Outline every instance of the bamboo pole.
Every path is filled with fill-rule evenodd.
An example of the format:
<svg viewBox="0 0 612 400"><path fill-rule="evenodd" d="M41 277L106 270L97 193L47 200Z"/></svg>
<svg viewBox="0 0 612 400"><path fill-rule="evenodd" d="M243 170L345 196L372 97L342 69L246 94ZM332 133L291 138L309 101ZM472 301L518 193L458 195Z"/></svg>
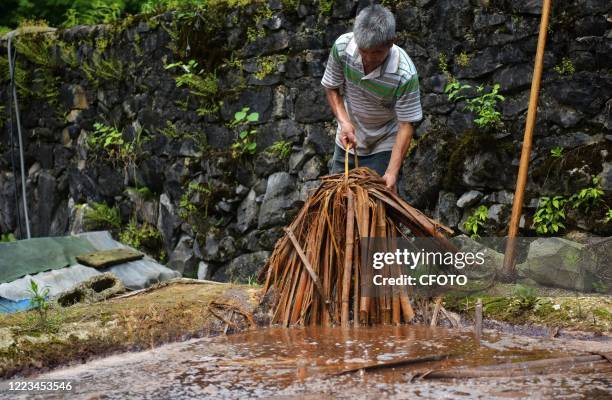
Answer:
<svg viewBox="0 0 612 400"><path fill-rule="evenodd" d="M345 159L345 181L347 188L347 203L346 222L345 253L342 289L342 299L341 322L342 326L349 326L349 303L351 280L351 274L353 259L354 229L354 213L353 194L348 185L348 174L349 170L348 163L348 147L347 145Z"/></svg>
<svg viewBox="0 0 612 400"><path fill-rule="evenodd" d="M503 264L503 273L505 280L513 280L515 275L515 259L516 241L523 204L533 137L533 131L535 126L537 113L537 108L543 65L543 58L547 35L548 23L551 5L551 0L543 0L542 13L533 75L531 89L528 112L517 180L511 218L509 225L508 237Z"/></svg>

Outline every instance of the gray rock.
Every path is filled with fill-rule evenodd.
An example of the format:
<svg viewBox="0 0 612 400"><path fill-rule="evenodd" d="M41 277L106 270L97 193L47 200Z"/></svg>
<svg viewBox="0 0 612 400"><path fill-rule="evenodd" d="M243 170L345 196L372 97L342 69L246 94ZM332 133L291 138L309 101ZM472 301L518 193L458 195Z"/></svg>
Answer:
<svg viewBox="0 0 612 400"><path fill-rule="evenodd" d="M461 196L457 201L456 205L460 208L467 208L472 206L478 203L482 199L483 193L479 191L475 190L471 190L461 195Z"/></svg>
<svg viewBox="0 0 612 400"><path fill-rule="evenodd" d="M303 202L304 202L318 189L322 182L318 180L315 180L311 181L307 181L302 184L300 191L299 200Z"/></svg>
<svg viewBox="0 0 612 400"><path fill-rule="evenodd" d="M606 192L612 192L612 163L608 162L604 162L603 165L603 169L600 175L601 179L600 182L602 189Z"/></svg>
<svg viewBox="0 0 612 400"><path fill-rule="evenodd" d="M181 222L172 203L167 194L163 193L160 197L159 204L159 208L157 224L157 228L161 235L163 240L165 249L173 249L175 241L175 236L181 223Z"/></svg>
<svg viewBox="0 0 612 400"><path fill-rule="evenodd" d="M469 252L475 254L480 253L485 262L481 264L477 261L470 265L468 265L460 272L465 274L470 279L485 279L491 277L496 271L501 270L503 263L504 255L485 245L474 240L464 234L451 238L452 243L456 245L461 252L465 253Z"/></svg>
<svg viewBox="0 0 612 400"><path fill-rule="evenodd" d="M209 265L203 261L200 261L198 265L197 275L197 279L204 280L209 279Z"/></svg>
<svg viewBox="0 0 612 400"><path fill-rule="evenodd" d="M487 217L488 219L493 221L498 224L504 223L503 222L504 218L504 212L506 208L507 207L503 204L493 204L488 208L488 212Z"/></svg>
<svg viewBox="0 0 612 400"><path fill-rule="evenodd" d="M197 273L198 259L195 257L193 249L194 242L192 238L186 235L180 236L180 238L176 247L169 256L168 267L178 272L187 277L195 277Z"/></svg>
<svg viewBox="0 0 612 400"><path fill-rule="evenodd" d="M299 176L301 180L306 181L310 180L314 180L321 176L323 172L325 167L323 163L320 158L315 156L305 163L301 172L300 170Z"/></svg>
<svg viewBox="0 0 612 400"><path fill-rule="evenodd" d="M257 196L254 190L250 190L248 194L241 203L238 209L237 216L237 227L240 232L243 233L247 231L251 228L257 226L258 218L259 206L256 201Z"/></svg>
<svg viewBox="0 0 612 400"><path fill-rule="evenodd" d="M485 201L492 203L498 203L502 204L511 205L513 202L514 198L514 194L506 190L500 190L502 191L495 192L487 196L486 195Z"/></svg>
<svg viewBox="0 0 612 400"><path fill-rule="evenodd" d="M523 263L517 265L517 269L522 276L530 278L543 285L582 291L590 291L601 278L594 273L597 269L596 259L592 252L586 251L584 245L561 238L554 237L550 238L540 238L531 243L527 260Z"/></svg>
<svg viewBox="0 0 612 400"><path fill-rule="evenodd" d="M235 190L235 194L241 198L245 196L249 193L250 189L247 187L243 185L239 184L236 188Z"/></svg>
<svg viewBox="0 0 612 400"><path fill-rule="evenodd" d="M323 124L311 124L306 126L306 139L305 143L311 145L314 149L317 154L321 155L328 154L332 154L334 150L335 140L335 124L333 131L328 131Z"/></svg>
<svg viewBox="0 0 612 400"><path fill-rule="evenodd" d="M246 283L250 280L256 279L262 268L270 255L270 252L266 251L260 251L254 253L244 254L234 259L226 265L218 269L213 275L213 279L217 281L228 282Z"/></svg>
<svg viewBox="0 0 612 400"><path fill-rule="evenodd" d="M459 222L461 217L461 213L456 205L457 201L456 194L449 192L440 192L438 200L434 213L434 218L440 221L441 223L450 227L455 227Z"/></svg>
<svg viewBox="0 0 612 400"><path fill-rule="evenodd" d="M290 155L289 160L289 168L290 172L296 172L301 169L304 164L308 159L309 156L306 151L302 150L299 151L295 152L294 152Z"/></svg>
<svg viewBox="0 0 612 400"><path fill-rule="evenodd" d="M269 227L287 222L288 213L293 207L295 202L298 198L295 188L295 180L287 172L278 172L271 175L268 179L266 192L261 206L258 221L258 228L260 229Z"/></svg>

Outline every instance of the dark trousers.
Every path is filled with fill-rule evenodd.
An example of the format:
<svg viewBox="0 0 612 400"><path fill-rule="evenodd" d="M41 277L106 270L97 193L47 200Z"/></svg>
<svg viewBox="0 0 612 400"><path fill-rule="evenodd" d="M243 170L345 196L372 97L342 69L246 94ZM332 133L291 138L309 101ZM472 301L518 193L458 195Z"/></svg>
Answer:
<svg viewBox="0 0 612 400"><path fill-rule="evenodd" d="M383 176L387 169L391 155L391 151L384 151L365 156L358 156L358 161L359 167L367 167L377 172L381 176ZM337 173L344 172L345 150L336 145L332 161L332 173ZM352 169L355 167L354 162L354 155L349 154L349 168Z"/></svg>

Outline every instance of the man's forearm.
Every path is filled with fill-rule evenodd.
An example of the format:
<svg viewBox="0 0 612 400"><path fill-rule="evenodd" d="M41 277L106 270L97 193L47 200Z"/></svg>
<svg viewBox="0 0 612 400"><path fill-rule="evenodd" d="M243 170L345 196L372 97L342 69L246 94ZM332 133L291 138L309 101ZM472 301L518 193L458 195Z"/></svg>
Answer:
<svg viewBox="0 0 612 400"><path fill-rule="evenodd" d="M397 177L406 153L410 145L414 130L412 124L407 122L400 122L397 137L394 146L393 146L389 164L386 171L387 174L392 174Z"/></svg>
<svg viewBox="0 0 612 400"><path fill-rule="evenodd" d="M340 94L338 89L329 89L325 88L328 102L331 108L334 115L338 121L338 122L343 123L350 122L350 119L344 105L343 99Z"/></svg>

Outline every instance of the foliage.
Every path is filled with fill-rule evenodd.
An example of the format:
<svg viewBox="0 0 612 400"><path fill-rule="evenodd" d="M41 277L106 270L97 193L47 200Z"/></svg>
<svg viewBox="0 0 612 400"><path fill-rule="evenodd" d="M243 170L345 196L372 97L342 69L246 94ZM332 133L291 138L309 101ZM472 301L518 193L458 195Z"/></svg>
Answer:
<svg viewBox="0 0 612 400"><path fill-rule="evenodd" d="M69 27L78 24L88 24L109 23L128 13L138 13L144 0L46 0L42 1L12 0L4 0L0 6L0 25L15 27L23 20L32 18L46 20L52 26L58 26Z"/></svg>
<svg viewBox="0 0 612 400"><path fill-rule="evenodd" d="M259 121L259 113L255 112L249 113L250 107L244 107L241 111L235 112L234 119L231 124L232 127L241 127L244 129L239 132L237 140L231 146L233 158L239 158L245 155L251 155L255 154L257 146L255 140L257 131L248 127L249 124Z"/></svg>
<svg viewBox="0 0 612 400"><path fill-rule="evenodd" d="M568 57L564 57L561 62L561 63L557 65L554 67L554 71L558 73L560 75L571 75L575 73L575 68L572 62Z"/></svg>
<svg viewBox="0 0 612 400"><path fill-rule="evenodd" d="M553 158L561 158L563 155L564 148L562 147L556 147L552 149L551 149L550 153Z"/></svg>
<svg viewBox="0 0 612 400"><path fill-rule="evenodd" d="M612 221L612 209L608 209L606 212L605 219L605 223L608 223Z"/></svg>
<svg viewBox="0 0 612 400"><path fill-rule="evenodd" d="M443 72L448 78L450 75L450 73L448 69L448 64L447 57L445 53L440 53L438 56L438 66L441 72Z"/></svg>
<svg viewBox="0 0 612 400"><path fill-rule="evenodd" d="M150 253L158 253L161 246L162 238L160 232L153 226L145 222L139 227L136 220L132 218L123 231L119 235L119 241L134 248Z"/></svg>
<svg viewBox="0 0 612 400"><path fill-rule="evenodd" d="M334 0L320 0L319 3L319 10L321 15L330 15L332 11Z"/></svg>
<svg viewBox="0 0 612 400"><path fill-rule="evenodd" d="M462 84L455 80L453 80L445 86L445 91L448 95L448 99L455 102L463 100L466 102L465 109L473 112L477 115L474 121L476 125L482 128L494 128L501 125L501 113L495 109L499 100L504 102L505 98L499 94L500 84L494 84L493 88L488 92L486 92L484 86L480 85L476 87L476 97L469 98L461 93L471 89L470 85Z"/></svg>
<svg viewBox="0 0 612 400"><path fill-rule="evenodd" d="M131 149L124 139L122 133L115 127L111 127L101 123L94 123L94 131L89 136L87 140L88 147L92 150L100 150L104 152L109 159L122 159L126 157L127 153L131 152Z"/></svg>
<svg viewBox="0 0 612 400"><path fill-rule="evenodd" d="M580 190L579 193L572 195L569 200L571 202L574 209L581 208L588 212L591 207L595 206L599 202L603 201L602 197L604 193L602 189L599 176L592 179L592 186Z"/></svg>
<svg viewBox="0 0 612 400"><path fill-rule="evenodd" d="M216 74L206 72L200 67L196 61L192 59L186 64L180 61L165 66L165 69L171 69L178 68L183 72L179 75L175 77L176 87L185 87L189 89L189 93L202 101L203 107L198 108L198 115L205 115L218 111L218 106L215 102L214 96L218 93L218 86Z"/></svg>
<svg viewBox="0 0 612 400"><path fill-rule="evenodd" d="M287 61L287 57L284 54L279 56L270 56L262 57L257 60L258 71L253 76L259 80L263 80L264 78L278 69L279 64L285 63Z"/></svg>
<svg viewBox="0 0 612 400"><path fill-rule="evenodd" d="M95 87L99 87L102 81L120 81L124 79L125 71L123 64L117 58L104 58L98 51L94 52L90 61L82 63L81 70L88 81L92 83Z"/></svg>
<svg viewBox="0 0 612 400"><path fill-rule="evenodd" d="M558 232L560 228L565 229L563 222L565 219L565 206L568 200L561 196L555 196L553 197L544 197L540 198L537 210L536 210L533 221L533 226L538 234L545 234Z"/></svg>
<svg viewBox="0 0 612 400"><path fill-rule="evenodd" d="M212 192L212 187L209 185L205 185L196 182L192 182L188 185L187 189L183 194L180 200L179 207L179 215L182 219L187 220L191 217L198 214L201 211L203 211L202 216L207 218L208 214L208 208Z"/></svg>
<svg viewBox="0 0 612 400"><path fill-rule="evenodd" d="M15 41L15 46L18 54L24 57L33 64L47 68L52 68L57 67L55 62L56 60L52 53L55 43L54 36L47 33L40 33L36 34L19 35Z"/></svg>
<svg viewBox="0 0 612 400"><path fill-rule="evenodd" d="M536 296L536 292L534 288L520 285L517 285L512 292L512 297L508 305L508 312L513 315L517 316L529 311L534 310L540 303L540 299Z"/></svg>
<svg viewBox="0 0 612 400"><path fill-rule="evenodd" d="M472 215L468 217L464 224L466 230L470 237L475 238L479 237L478 230L484 226L484 222L488 219L488 208L484 205L480 205L475 211Z"/></svg>
<svg viewBox="0 0 612 400"><path fill-rule="evenodd" d="M11 242L16 241L16 239L13 233L6 233L0 235L0 243L5 242Z"/></svg>
<svg viewBox="0 0 612 400"><path fill-rule="evenodd" d="M470 62L470 58L468 54L464 51L457 56L456 60L456 64L460 66L461 67L466 67Z"/></svg>
<svg viewBox="0 0 612 400"><path fill-rule="evenodd" d="M119 229L121 224L121 219L119 211L117 207L110 207L104 203L91 202L91 207L86 209L84 216L84 221L87 229Z"/></svg>
<svg viewBox="0 0 612 400"><path fill-rule="evenodd" d="M34 280L30 279L30 287L28 290L31 296L30 299L30 305L35 309L38 314L38 328L44 329L47 325L47 315L49 307L49 303L47 299L49 294L49 288L45 287L41 289L38 285Z"/></svg>
<svg viewBox="0 0 612 400"><path fill-rule="evenodd" d="M267 151L278 156L278 157L282 159L286 159L290 156L292 148L291 143L287 141L281 140L282 141L277 141L270 146Z"/></svg>

